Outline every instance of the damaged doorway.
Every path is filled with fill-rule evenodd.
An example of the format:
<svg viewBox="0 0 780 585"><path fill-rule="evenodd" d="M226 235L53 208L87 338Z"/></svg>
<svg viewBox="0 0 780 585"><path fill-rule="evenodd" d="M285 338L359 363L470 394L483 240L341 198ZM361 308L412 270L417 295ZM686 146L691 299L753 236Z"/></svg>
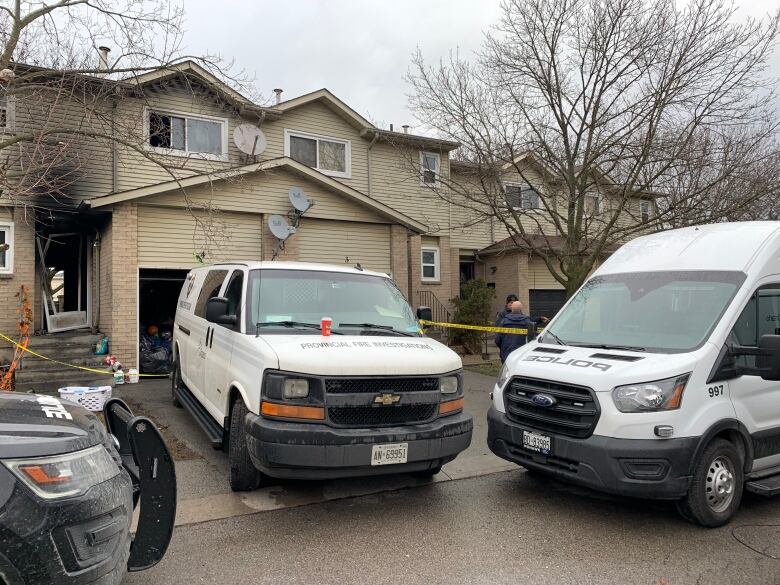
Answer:
<svg viewBox="0 0 780 585"><path fill-rule="evenodd" d="M90 327L91 323L91 270L92 254L91 239L80 232L50 234L36 237L39 276L40 280L46 330L50 333Z"/></svg>

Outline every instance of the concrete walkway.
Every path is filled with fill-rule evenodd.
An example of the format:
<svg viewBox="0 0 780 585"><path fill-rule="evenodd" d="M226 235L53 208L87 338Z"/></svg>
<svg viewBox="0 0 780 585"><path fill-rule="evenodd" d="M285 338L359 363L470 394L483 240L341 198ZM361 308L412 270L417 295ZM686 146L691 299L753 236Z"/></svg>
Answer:
<svg viewBox="0 0 780 585"><path fill-rule="evenodd" d="M493 378L466 371L465 376L466 411L474 416L474 431L471 446L456 459L445 466L442 472L429 481L403 474L380 477L319 481L286 481L247 493L233 493L228 486L227 454L212 448L194 421L185 410L176 408L171 404L169 380L145 381L137 385L126 385L115 390L115 395L126 400L137 414L149 416L160 426L175 458L179 493L177 517L177 526L323 502L473 477L515 469L518 467L496 457L486 447L486 413L490 403L489 394L493 385Z"/></svg>

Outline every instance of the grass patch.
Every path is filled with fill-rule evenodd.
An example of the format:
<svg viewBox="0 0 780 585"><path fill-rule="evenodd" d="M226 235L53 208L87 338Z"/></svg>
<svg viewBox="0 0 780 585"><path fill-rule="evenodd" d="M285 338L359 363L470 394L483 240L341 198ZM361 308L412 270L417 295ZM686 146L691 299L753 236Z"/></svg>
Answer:
<svg viewBox="0 0 780 585"><path fill-rule="evenodd" d="M500 371L501 367L501 363L498 361L492 361L487 363L465 366L465 369L470 371L495 378L497 377Z"/></svg>

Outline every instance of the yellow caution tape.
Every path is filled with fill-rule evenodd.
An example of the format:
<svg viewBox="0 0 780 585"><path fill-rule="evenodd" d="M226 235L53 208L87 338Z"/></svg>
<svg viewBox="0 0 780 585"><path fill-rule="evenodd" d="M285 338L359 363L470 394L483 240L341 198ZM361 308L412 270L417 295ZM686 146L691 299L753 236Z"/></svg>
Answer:
<svg viewBox="0 0 780 585"><path fill-rule="evenodd" d="M500 333L524 335L528 335L528 329L480 326L460 324L436 322L424 320L418 321L424 325L431 326L480 331L496 333ZM537 332L542 331L542 329L537 329Z"/></svg>
<svg viewBox="0 0 780 585"><path fill-rule="evenodd" d="M64 366L84 371L100 374L109 375L113 376L114 372L81 366L57 360L43 355L23 346L11 338L0 332L0 338L6 341L20 349L34 356L44 360ZM167 377L167 375L153 374L138 374L139 376L146 377Z"/></svg>

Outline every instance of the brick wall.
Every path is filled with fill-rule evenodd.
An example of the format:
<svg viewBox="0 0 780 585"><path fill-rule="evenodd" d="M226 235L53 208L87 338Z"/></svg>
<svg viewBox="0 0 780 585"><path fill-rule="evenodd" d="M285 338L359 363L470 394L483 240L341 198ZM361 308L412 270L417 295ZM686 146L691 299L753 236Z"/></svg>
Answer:
<svg viewBox="0 0 780 585"><path fill-rule="evenodd" d="M10 218L14 223L13 258L13 275L0 275L0 331L14 338L18 333L18 314L19 298L16 296L22 285L27 286L31 302L34 298L35 290L35 223L31 212L25 213L24 208L17 208L12 211L10 209L3 215ZM12 351L4 341L0 346L0 360L5 361L12 355Z"/></svg>
<svg viewBox="0 0 780 585"><path fill-rule="evenodd" d="M104 237L101 243L101 318L101 329L110 337L110 350L123 364L125 368L137 366L138 338L137 324L138 280L137 207L135 203L127 202L115 206L112 213L111 225L104 233Z"/></svg>
<svg viewBox="0 0 780 585"><path fill-rule="evenodd" d="M404 295L408 300L412 301L409 296L409 272L408 255L409 251L408 240L408 231L405 227L398 225L391 225L390 230L391 264L391 269L394 280Z"/></svg>
<svg viewBox="0 0 780 585"><path fill-rule="evenodd" d="M493 303L493 312L497 313L504 308L506 296L510 294L516 294L523 303L527 309L529 301L528 283L529 275L527 254L519 252L507 252L507 253L491 256L485 258L485 278L486 282L495 284L496 296Z"/></svg>

